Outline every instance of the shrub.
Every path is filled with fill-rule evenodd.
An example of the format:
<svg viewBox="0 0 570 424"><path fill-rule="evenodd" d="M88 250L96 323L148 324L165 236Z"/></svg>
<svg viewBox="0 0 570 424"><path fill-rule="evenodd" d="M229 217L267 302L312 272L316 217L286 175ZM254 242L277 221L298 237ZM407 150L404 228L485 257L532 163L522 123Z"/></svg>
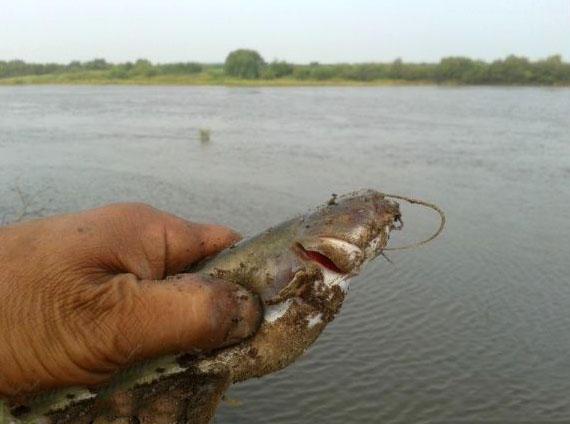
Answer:
<svg viewBox="0 0 570 424"><path fill-rule="evenodd" d="M312 69L311 74L312 78L316 79L317 80L328 80L334 78L336 75L336 71L334 66L317 66Z"/></svg>
<svg viewBox="0 0 570 424"><path fill-rule="evenodd" d="M109 78L114 79L125 79L129 76L129 72L128 71L124 66L118 65L119 66L114 66L109 72L108 74Z"/></svg>
<svg viewBox="0 0 570 424"><path fill-rule="evenodd" d="M146 59L138 59L130 70L128 75L135 76L150 77L154 76L158 74L158 70L154 67L150 61Z"/></svg>
<svg viewBox="0 0 570 424"><path fill-rule="evenodd" d="M312 78L311 77L311 70L309 67L303 66L296 66L293 71L293 78L300 80L304 80Z"/></svg>
<svg viewBox="0 0 570 424"><path fill-rule="evenodd" d="M293 65L288 63L284 61L273 61L267 66L267 70L273 75L277 78L292 75L293 71Z"/></svg>
<svg viewBox="0 0 570 424"><path fill-rule="evenodd" d="M265 65L265 61L257 51L245 49L239 49L230 53L226 59L224 66L224 72L228 75L245 79L258 79L260 76Z"/></svg>
<svg viewBox="0 0 570 424"><path fill-rule="evenodd" d="M171 63L167 64L157 65L156 66L159 70L160 73L165 74L194 74L202 72L203 68L202 64L191 62L185 63Z"/></svg>
<svg viewBox="0 0 570 424"><path fill-rule="evenodd" d="M107 63L105 59L95 59L90 61L89 61L82 64L82 67L87 70L106 70L110 68L112 66L108 63Z"/></svg>

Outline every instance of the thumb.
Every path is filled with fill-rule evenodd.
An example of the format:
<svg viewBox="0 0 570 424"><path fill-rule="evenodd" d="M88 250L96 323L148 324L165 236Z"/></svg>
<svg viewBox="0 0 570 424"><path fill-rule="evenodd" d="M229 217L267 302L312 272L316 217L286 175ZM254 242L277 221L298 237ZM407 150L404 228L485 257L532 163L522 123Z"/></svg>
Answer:
<svg viewBox="0 0 570 424"><path fill-rule="evenodd" d="M253 334L259 325L262 314L261 304L258 297L237 284L195 274L182 274L163 281L138 280L131 274L123 274L113 278L131 280L119 283L127 293L130 305L124 308L118 308L117 323L118 333L124 336L124 343L119 343L118 347L127 362L155 357L160 355L185 351L202 350L210 350L236 343Z"/></svg>

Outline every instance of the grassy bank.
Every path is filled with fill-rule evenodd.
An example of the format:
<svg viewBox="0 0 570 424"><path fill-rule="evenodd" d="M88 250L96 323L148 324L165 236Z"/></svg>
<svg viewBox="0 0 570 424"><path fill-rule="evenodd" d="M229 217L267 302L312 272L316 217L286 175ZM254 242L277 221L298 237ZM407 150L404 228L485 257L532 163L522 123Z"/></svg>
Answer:
<svg viewBox="0 0 570 424"><path fill-rule="evenodd" d="M87 71L85 72L58 74L30 75L0 79L0 85L98 85L172 85L195 86L212 86L281 87L326 86L387 86L410 85L421 85L434 84L430 81L409 81L393 79L384 79L369 81L357 81L339 78L327 80L308 79L302 80L291 78L267 79L244 79L212 74L207 72L185 75L134 76L127 78L110 78L106 71Z"/></svg>
<svg viewBox="0 0 570 424"><path fill-rule="evenodd" d="M524 57L512 56L490 62L486 62L463 57L449 57L441 59L438 63L404 63L400 58L390 63L355 63L321 64L317 62L306 64L295 64L282 61L265 62L257 51L240 49L230 53L224 64L203 64L195 62L153 63L145 59L140 59L135 62L110 63L103 59L96 59L86 62L73 61L68 64L48 63L27 63L21 60L0 61L0 85L50 84L147 85L202 85L290 87L295 86L371 86L439 84L448 85L541 86L570 86L570 63L563 61L560 55L551 56L545 59L532 61Z"/></svg>
<svg viewBox="0 0 570 424"><path fill-rule="evenodd" d="M456 86L468 86L454 81L440 82L425 80L414 80L382 79L370 81L357 81L339 78L326 80L309 79L301 80L290 78L268 79L246 79L227 77L213 77L207 73L188 75L175 75L141 76L124 79L116 79L108 78L103 72L94 71L74 74L54 74L25 76L0 79L0 86L37 85L114 85L169 86L213 86L246 87L369 87L396 86L418 86L433 85ZM508 86L542 86L538 84L508 84ZM558 83L550 86L565 87L570 87L570 83ZM485 85L504 85L502 84L481 84Z"/></svg>
<svg viewBox="0 0 570 424"><path fill-rule="evenodd" d="M545 86L541 84L526 83L518 84L466 84L455 81L447 81L439 82L428 80L380 79L369 81L359 81L337 78L324 80L314 79L305 79L301 80L289 77L274 79L246 79L224 76L213 76L206 72L197 74L179 75L135 76L121 79L111 78L103 71L88 71L78 73L33 75L5 78L0 78L0 86L39 85L133 85L150 86L154 85L175 86L217 86L250 87L369 87L396 86L417 86L434 85L457 86L487 85L500 86ZM557 82L549 86L570 87L570 82Z"/></svg>

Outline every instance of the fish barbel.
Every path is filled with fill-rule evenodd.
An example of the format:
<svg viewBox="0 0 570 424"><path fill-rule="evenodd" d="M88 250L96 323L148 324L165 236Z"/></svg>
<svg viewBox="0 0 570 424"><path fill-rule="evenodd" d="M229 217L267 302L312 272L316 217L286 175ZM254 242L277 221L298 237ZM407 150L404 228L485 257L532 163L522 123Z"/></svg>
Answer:
<svg viewBox="0 0 570 424"><path fill-rule="evenodd" d="M331 199L328 203L304 215L294 218L239 243L189 270L240 284L258 296L264 308L264 315L258 330L252 337L234 346L211 352L192 352L166 356L134 366L116 375L109 385L98 388L70 388L43 395L26 404L12 405L12 422L17 423L192 423L209 423L221 398L231 383L262 376L283 368L296 360L315 340L340 309L347 293L349 279L357 274L367 262L379 255L387 245L391 231L402 226L399 204L378 191L366 190Z"/></svg>

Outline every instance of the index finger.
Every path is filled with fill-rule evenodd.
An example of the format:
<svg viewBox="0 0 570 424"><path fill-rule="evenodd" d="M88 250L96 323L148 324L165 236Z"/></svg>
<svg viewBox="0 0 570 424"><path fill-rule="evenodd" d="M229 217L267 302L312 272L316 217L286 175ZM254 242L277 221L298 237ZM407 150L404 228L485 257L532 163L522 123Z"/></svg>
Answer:
<svg viewBox="0 0 570 424"><path fill-rule="evenodd" d="M171 215L170 217L180 221L166 224L165 228L168 235L166 240L168 253L166 258L167 266L167 274L181 272L190 265L195 263L203 259L216 254L240 240L241 236L236 232L228 227L214 224L193 223Z"/></svg>
<svg viewBox="0 0 570 424"><path fill-rule="evenodd" d="M195 223L143 204L117 204L81 213L78 217L79 221L88 222L84 227L93 227L82 233L84 243L96 248L97 263L104 266L114 273L131 273L142 279L161 279L184 270L189 266L230 246L242 238L234 230L220 225Z"/></svg>

